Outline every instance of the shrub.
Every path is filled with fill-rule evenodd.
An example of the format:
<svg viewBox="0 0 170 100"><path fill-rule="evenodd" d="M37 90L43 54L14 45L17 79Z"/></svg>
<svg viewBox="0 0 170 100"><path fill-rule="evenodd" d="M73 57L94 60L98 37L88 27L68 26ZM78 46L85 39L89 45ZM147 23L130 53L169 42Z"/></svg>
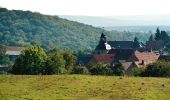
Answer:
<svg viewBox="0 0 170 100"><path fill-rule="evenodd" d="M73 68L72 73L75 74L89 74L89 73L88 69L84 66L77 66Z"/></svg>
<svg viewBox="0 0 170 100"><path fill-rule="evenodd" d="M92 75L112 75L113 71L111 70L110 66L102 65L103 64L98 64L94 66L90 69L90 71Z"/></svg>
<svg viewBox="0 0 170 100"><path fill-rule="evenodd" d="M148 66L144 69L145 70L141 72L140 76L145 76L160 77L169 77L170 75L170 62L161 61L157 61L157 62L147 65Z"/></svg>
<svg viewBox="0 0 170 100"><path fill-rule="evenodd" d="M144 67L140 68L137 68L133 69L133 75L136 76L141 76L141 75L144 71Z"/></svg>
<svg viewBox="0 0 170 100"><path fill-rule="evenodd" d="M115 65L111 67L111 69L113 72L113 74L119 76L124 75L125 72L124 67L120 62L118 62L114 64Z"/></svg>

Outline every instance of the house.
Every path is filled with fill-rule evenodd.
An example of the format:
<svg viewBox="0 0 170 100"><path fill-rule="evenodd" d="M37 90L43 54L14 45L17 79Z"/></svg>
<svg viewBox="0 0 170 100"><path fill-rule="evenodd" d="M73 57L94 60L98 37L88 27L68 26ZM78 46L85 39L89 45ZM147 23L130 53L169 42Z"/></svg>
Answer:
<svg viewBox="0 0 170 100"><path fill-rule="evenodd" d="M77 65L84 66L88 66L88 62L89 62L92 56L93 55L86 55L82 56L78 56L77 59L78 57L77 61Z"/></svg>
<svg viewBox="0 0 170 100"><path fill-rule="evenodd" d="M114 55L112 54L94 54L91 58L88 63L89 66L92 66L98 64L111 65L114 59Z"/></svg>
<svg viewBox="0 0 170 100"><path fill-rule="evenodd" d="M170 61L170 55L160 55L159 59L158 57L159 60Z"/></svg>
<svg viewBox="0 0 170 100"><path fill-rule="evenodd" d="M0 72L8 72L10 69L10 67L0 67Z"/></svg>
<svg viewBox="0 0 170 100"><path fill-rule="evenodd" d="M134 41L108 41L108 44L114 49L133 49L134 43Z"/></svg>
<svg viewBox="0 0 170 100"><path fill-rule="evenodd" d="M135 51L131 58L128 60L134 62L139 66L143 66L157 61L160 55L159 53L151 52L146 52L148 51L144 52Z"/></svg>
<svg viewBox="0 0 170 100"><path fill-rule="evenodd" d="M9 46L6 48L6 54L10 56L16 56L20 55L21 51L25 48L21 47L17 47Z"/></svg>
<svg viewBox="0 0 170 100"><path fill-rule="evenodd" d="M125 50L125 52L131 50L131 51L136 50L144 51L145 50L144 48L144 44L138 41L136 37L134 40L135 41L107 41L106 35L103 34L105 33L102 33L100 39L99 43L96 47L94 53L95 54L111 54L115 52L115 50L119 52L119 50L122 54Z"/></svg>
<svg viewBox="0 0 170 100"><path fill-rule="evenodd" d="M14 62L18 55L19 56L20 55L22 50L24 50L24 47L17 47L11 46L7 46L6 49L6 55L10 56L9 57L10 62Z"/></svg>

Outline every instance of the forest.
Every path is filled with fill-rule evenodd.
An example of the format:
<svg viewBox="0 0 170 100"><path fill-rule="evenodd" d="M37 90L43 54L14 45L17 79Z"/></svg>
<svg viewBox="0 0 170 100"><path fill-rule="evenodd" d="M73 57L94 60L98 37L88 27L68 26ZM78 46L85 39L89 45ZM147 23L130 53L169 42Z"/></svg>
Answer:
<svg viewBox="0 0 170 100"><path fill-rule="evenodd" d="M140 37L139 40L144 41L146 41L150 35L150 34L135 32L130 32L106 31L101 28L93 27L93 26L80 23L74 21L70 21L66 19L61 18L57 16L43 15L37 12L26 11L16 10L9 10L5 8L0 8L0 43L7 46L27 46L35 44L39 45L46 49L52 48L56 48L64 50L70 50L75 52L80 51L86 52L94 50L99 40L99 39L101 32L103 32L108 36L108 40L133 40L134 36Z"/></svg>

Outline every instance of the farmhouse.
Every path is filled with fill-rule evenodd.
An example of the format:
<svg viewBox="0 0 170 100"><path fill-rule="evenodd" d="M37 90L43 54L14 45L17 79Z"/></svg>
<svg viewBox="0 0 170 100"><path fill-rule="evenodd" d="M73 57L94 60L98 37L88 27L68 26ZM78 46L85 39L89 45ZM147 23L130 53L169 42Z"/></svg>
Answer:
<svg viewBox="0 0 170 100"><path fill-rule="evenodd" d="M8 55L11 63L12 62L16 59L16 57L20 55L21 51L25 48L23 47L17 47L11 46L7 46L6 49L6 55Z"/></svg>

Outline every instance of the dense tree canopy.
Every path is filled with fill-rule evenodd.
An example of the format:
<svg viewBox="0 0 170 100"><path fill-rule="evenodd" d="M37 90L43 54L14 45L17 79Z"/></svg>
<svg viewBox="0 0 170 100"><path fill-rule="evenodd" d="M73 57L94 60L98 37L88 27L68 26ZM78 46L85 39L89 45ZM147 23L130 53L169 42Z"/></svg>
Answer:
<svg viewBox="0 0 170 100"><path fill-rule="evenodd" d="M49 55L46 65L46 74L57 74L66 73L66 70L65 65L66 61L64 60L63 55L61 55L58 51L56 52L52 55Z"/></svg>
<svg viewBox="0 0 170 100"><path fill-rule="evenodd" d="M40 45L44 48L56 48L64 50L69 50L76 51L80 50L84 51L86 50L88 52L94 50L99 40L100 36L100 35L103 30L100 28L96 28L92 26L60 18L57 16L42 15L42 14L30 12L31 11L10 10L8 10L4 8L0 8L0 42L4 44L5 45L9 45L16 46L14 45L21 46L27 46L31 44L36 44ZM145 35L138 33L137 34L128 32L123 32L111 31L113 32L104 31L106 35L108 40L133 40L133 39L136 34L138 38L139 36L141 40L145 40L148 38L146 33Z"/></svg>

